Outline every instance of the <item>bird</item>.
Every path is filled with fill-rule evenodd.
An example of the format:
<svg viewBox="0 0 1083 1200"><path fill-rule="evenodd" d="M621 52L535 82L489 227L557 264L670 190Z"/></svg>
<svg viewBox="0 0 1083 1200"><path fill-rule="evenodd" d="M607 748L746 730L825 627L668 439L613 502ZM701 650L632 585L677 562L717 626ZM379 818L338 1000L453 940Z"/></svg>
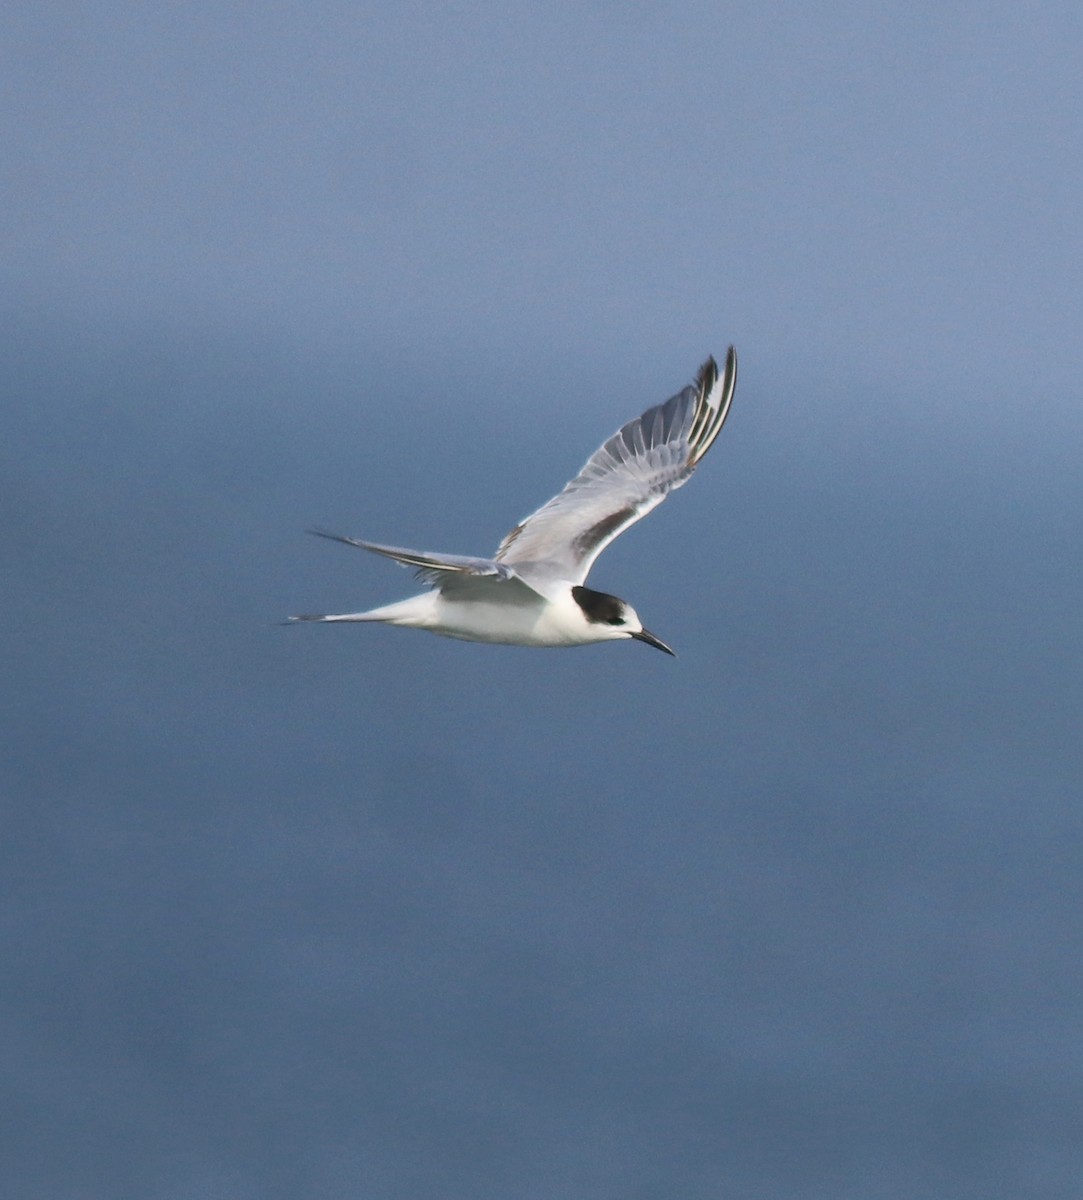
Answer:
<svg viewBox="0 0 1083 1200"><path fill-rule="evenodd" d="M717 437L729 412L736 382L737 356L730 346L721 373L713 357L702 364L693 383L624 425L590 457L579 473L556 495L506 534L492 558L422 552L311 529L310 533L381 555L413 569L429 591L364 612L291 616L287 623L312 622L332 623L373 622L419 629L465 641L541 647L566 647L633 639L675 656L672 648L646 628L631 605L617 597L584 585L597 556L621 533L654 509L673 491L686 482Z"/></svg>

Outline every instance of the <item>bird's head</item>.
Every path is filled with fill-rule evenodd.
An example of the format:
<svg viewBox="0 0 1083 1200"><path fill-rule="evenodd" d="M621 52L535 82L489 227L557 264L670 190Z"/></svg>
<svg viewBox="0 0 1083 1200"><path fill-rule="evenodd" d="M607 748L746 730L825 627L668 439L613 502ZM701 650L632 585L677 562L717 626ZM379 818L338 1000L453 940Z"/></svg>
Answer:
<svg viewBox="0 0 1083 1200"><path fill-rule="evenodd" d="M644 627L633 607L618 597L581 586L574 586L572 590L572 596L599 640L634 638L674 656L674 651Z"/></svg>

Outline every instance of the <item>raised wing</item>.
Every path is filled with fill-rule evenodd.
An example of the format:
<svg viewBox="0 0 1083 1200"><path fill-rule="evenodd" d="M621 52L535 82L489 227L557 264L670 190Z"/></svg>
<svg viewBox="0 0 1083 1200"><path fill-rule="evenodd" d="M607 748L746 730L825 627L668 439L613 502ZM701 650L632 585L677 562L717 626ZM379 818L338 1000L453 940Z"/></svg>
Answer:
<svg viewBox="0 0 1083 1200"><path fill-rule="evenodd" d="M423 552L377 544L346 536L334 534L318 529L311 529L312 534L366 550L392 559L402 565L412 567L419 578L444 592L463 590L475 591L486 583L511 585L529 591L536 601L537 595L511 566L491 559Z"/></svg>
<svg viewBox="0 0 1083 1200"><path fill-rule="evenodd" d="M582 583L598 555L614 538L661 503L670 492L684 484L716 438L728 414L736 381L737 362L734 348L730 346L721 376L713 357L703 364L694 384L625 425L590 458L578 475L556 496L507 534L496 553L496 561L511 566L541 565L573 583Z"/></svg>

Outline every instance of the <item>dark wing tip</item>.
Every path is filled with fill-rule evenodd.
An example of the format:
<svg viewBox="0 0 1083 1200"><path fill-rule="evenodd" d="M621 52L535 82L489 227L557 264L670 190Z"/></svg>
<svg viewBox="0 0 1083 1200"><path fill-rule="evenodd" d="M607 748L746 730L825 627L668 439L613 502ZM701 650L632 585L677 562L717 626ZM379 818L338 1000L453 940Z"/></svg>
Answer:
<svg viewBox="0 0 1083 1200"><path fill-rule="evenodd" d="M359 545L358 540L342 535L336 534L324 529L317 527L310 527L305 532L311 535L349 545Z"/></svg>
<svg viewBox="0 0 1083 1200"><path fill-rule="evenodd" d="M727 350L723 375L723 395L726 399L721 406L724 410L728 405L728 399L732 394L735 386L737 370L737 354L734 346L730 345ZM709 356L705 363L700 367L696 380L696 384L701 390L704 395L708 395L718 379L719 371L717 363L713 356Z"/></svg>
<svg viewBox="0 0 1083 1200"><path fill-rule="evenodd" d="M731 344L727 352L724 372L720 383L717 364L712 355L701 367L697 377L696 385L698 393L697 409L689 436L692 451L690 461L693 466L704 456L717 437L727 417L734 393L736 381L737 361L735 349Z"/></svg>
<svg viewBox="0 0 1083 1200"><path fill-rule="evenodd" d="M725 390L730 397L735 387L737 372L737 355L734 345L729 345L726 356L724 376Z"/></svg>
<svg viewBox="0 0 1083 1200"><path fill-rule="evenodd" d="M695 381L695 385L703 395L708 394L713 387L718 377L718 366L713 356L709 356L699 369Z"/></svg>

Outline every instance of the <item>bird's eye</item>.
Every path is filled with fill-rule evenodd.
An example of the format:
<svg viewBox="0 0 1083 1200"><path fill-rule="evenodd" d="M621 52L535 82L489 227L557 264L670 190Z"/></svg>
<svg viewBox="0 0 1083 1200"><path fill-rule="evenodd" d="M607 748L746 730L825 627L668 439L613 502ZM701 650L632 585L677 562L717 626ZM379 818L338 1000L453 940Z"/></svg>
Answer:
<svg viewBox="0 0 1083 1200"><path fill-rule="evenodd" d="M611 625L616 626L625 624L625 618L621 616L616 616L607 618L607 623Z"/></svg>

